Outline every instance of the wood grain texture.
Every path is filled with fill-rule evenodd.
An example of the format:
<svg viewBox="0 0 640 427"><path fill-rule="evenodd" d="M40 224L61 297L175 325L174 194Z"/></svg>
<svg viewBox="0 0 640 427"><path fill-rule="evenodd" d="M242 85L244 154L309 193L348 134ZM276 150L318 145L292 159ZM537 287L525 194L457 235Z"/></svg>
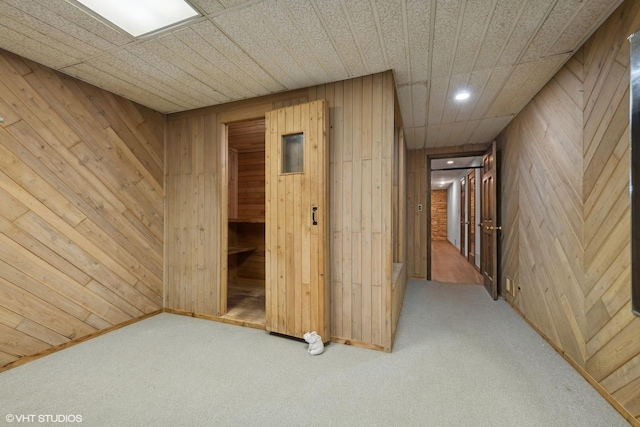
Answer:
<svg viewBox="0 0 640 427"><path fill-rule="evenodd" d="M0 85L3 122L0 126L0 344L0 359L3 365L93 334L161 309L163 304L164 152L164 116L151 110L12 54L0 50Z"/></svg>
<svg viewBox="0 0 640 427"><path fill-rule="evenodd" d="M640 28L640 3L626 0L517 117L500 136L503 170L502 206L503 234L501 245L503 274L515 280L520 292L506 296L529 321L615 399L624 414L639 422L640 412L640 320L630 312L630 266L629 149L629 46L626 37Z"/></svg>
<svg viewBox="0 0 640 427"><path fill-rule="evenodd" d="M220 283L227 280L226 261L227 226L226 221L228 207L224 144L225 124L263 118L266 111L319 99L326 99L329 105L329 133L330 147L329 176L331 291L331 336L342 341L365 342L376 348L391 349L393 322L393 208L395 115L395 86L392 72L378 74L250 100L171 115L167 119L167 265L166 288L167 308L217 317L220 312ZM207 159L200 179L207 186L204 192L196 191L194 185L198 182L193 163L203 157ZM265 199L287 197L286 193L276 191L265 195ZM195 256L208 262L193 268ZM203 127L204 133L194 132Z"/></svg>

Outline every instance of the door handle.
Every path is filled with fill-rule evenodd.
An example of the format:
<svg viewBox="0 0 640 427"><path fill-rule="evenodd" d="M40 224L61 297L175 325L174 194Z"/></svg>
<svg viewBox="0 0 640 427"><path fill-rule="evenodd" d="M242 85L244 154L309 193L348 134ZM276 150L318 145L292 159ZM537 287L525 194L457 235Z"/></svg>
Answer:
<svg viewBox="0 0 640 427"><path fill-rule="evenodd" d="M318 207L316 206L312 206L312 225L317 225L317 216Z"/></svg>

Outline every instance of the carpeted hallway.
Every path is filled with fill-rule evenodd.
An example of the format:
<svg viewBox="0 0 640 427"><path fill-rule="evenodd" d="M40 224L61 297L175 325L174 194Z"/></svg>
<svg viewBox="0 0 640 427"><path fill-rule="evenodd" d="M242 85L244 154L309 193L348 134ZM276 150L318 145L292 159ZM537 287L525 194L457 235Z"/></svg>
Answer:
<svg viewBox="0 0 640 427"><path fill-rule="evenodd" d="M0 423L6 423L6 415L35 414L82 415L82 426L206 426L285 425L506 426L624 426L628 423L576 372L502 300L492 301L483 287L410 280L393 354L333 344L321 356L308 356L305 343L272 336L263 331L164 313L0 374Z"/></svg>

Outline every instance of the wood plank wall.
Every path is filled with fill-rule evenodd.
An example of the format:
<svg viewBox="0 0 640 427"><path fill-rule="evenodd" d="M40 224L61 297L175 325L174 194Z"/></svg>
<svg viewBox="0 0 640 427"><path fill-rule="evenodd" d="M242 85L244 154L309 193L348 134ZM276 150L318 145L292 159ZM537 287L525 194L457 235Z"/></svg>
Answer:
<svg viewBox="0 0 640 427"><path fill-rule="evenodd" d="M427 185L426 178L427 172L426 155L425 150L409 150L407 154L407 236L408 242L407 265L407 271L408 277L422 279L426 279L427 275L427 249L426 245L427 221ZM419 212L418 207L419 204L423 206L423 210Z"/></svg>
<svg viewBox="0 0 640 427"><path fill-rule="evenodd" d="M327 99L330 107L330 162L332 293L332 340L353 343L389 350L392 344L392 292L391 285L393 269L392 210L394 115L395 88L393 74L387 72L256 99L168 116L167 169L167 265L166 286L167 307L177 310L219 316L218 306L219 284L225 265L221 266L219 241L227 241L218 219L226 215L227 199L218 176L227 177L227 172L221 159L227 157L220 150L224 136L224 123L262 117L267 110L317 99Z"/></svg>
<svg viewBox="0 0 640 427"><path fill-rule="evenodd" d="M514 278L521 291L506 297L562 351L568 355L612 396L637 423L640 419L640 320L630 312L630 284L629 131L629 44L626 37L640 28L640 3L628 0L610 17L500 136L502 159L502 202L503 234L501 242L503 276Z"/></svg>
<svg viewBox="0 0 640 427"><path fill-rule="evenodd" d="M163 303L164 147L164 116L151 110L7 52L0 50L0 115L5 121L0 126L0 367L19 359L160 309Z"/></svg>
<svg viewBox="0 0 640 427"><path fill-rule="evenodd" d="M432 240L441 240L439 241L447 240L447 215L448 209L447 204L447 190L431 190L431 234Z"/></svg>

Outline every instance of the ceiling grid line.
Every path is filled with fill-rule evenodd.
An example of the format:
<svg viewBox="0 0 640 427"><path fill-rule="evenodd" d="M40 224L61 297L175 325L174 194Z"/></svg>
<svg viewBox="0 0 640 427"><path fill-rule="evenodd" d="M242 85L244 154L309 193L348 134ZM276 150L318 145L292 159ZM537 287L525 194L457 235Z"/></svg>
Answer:
<svg viewBox="0 0 640 427"><path fill-rule="evenodd" d="M265 68L265 65L261 64L259 60L251 55L251 53L246 50L241 43L240 43L226 30L217 22L211 21L221 33L231 41L243 51L243 53L253 60L263 71L275 81L279 83L284 89L289 89L286 84L281 81L281 79L277 78L273 73ZM246 35L250 38L259 46L259 45L251 35L245 29ZM283 74L288 75L278 64L272 64L276 67L281 70Z"/></svg>
<svg viewBox="0 0 640 427"><path fill-rule="evenodd" d="M371 6L379 42L381 49L385 65L385 69L390 69L387 51L386 47L382 33L378 11L376 5L375 0L369 0L370 6Z"/></svg>
<svg viewBox="0 0 640 427"><path fill-rule="evenodd" d="M515 63L520 64L523 58L526 54L536 36L555 8L558 3L558 0L554 0L547 9L544 19L540 20L536 29L532 33L524 47L521 51L520 55L517 58Z"/></svg>
<svg viewBox="0 0 640 427"><path fill-rule="evenodd" d="M318 63L322 68L327 76L332 76L330 77L335 78L329 70L327 66L322 59L317 53L312 44L309 40L304 29L300 25L297 19L293 15L290 9L285 4L284 0L279 0L279 4L282 9L287 15L290 20L296 28L303 39L306 46Z"/></svg>
<svg viewBox="0 0 640 427"><path fill-rule="evenodd" d="M285 42L281 37L277 29L273 25L263 11L257 10L261 18L266 27L268 27L271 32L276 39L282 46L286 50L289 55L298 66L306 75L308 78L313 79L313 77L306 68L292 51L288 43Z"/></svg>
<svg viewBox="0 0 640 427"><path fill-rule="evenodd" d="M343 66L347 72L349 76L353 76L355 74L349 68L343 56L340 51L332 34L331 33L322 13L320 11L316 3L316 0L309 0L324 30Z"/></svg>
<svg viewBox="0 0 640 427"><path fill-rule="evenodd" d="M368 74L370 69L362 50L362 49L352 23L351 17L345 2L345 0L339 0L348 25L350 32L358 51L360 57L364 66L364 67Z"/></svg>
<svg viewBox="0 0 640 427"><path fill-rule="evenodd" d="M193 68L209 78L218 85L226 89L224 91L217 89L221 94L230 93L226 96L231 99L236 99L244 97L239 88L244 88L247 94L252 91L251 90L225 71L216 63L209 61L194 50L188 41L181 37L182 33L176 32L175 38L183 47L181 50L170 46L170 41L166 37L159 39L160 43L176 55L181 57ZM190 57L186 57L188 50L193 52L194 58L199 58L197 63ZM212 77L210 72L205 68L219 70L219 73L215 73L217 77ZM234 88L227 82L222 81L227 79L239 86ZM208 84L195 76L194 77L206 84ZM193 30L194 35L201 36ZM208 42L201 37L204 43ZM218 50L212 47L212 48L220 53Z"/></svg>
<svg viewBox="0 0 640 427"><path fill-rule="evenodd" d="M434 49L435 27L435 21L437 4L437 0L431 0L430 18L429 41L429 49L427 63L428 70L430 71L432 66L432 54ZM426 97L425 114L427 118L430 112L429 101L431 94L431 79L429 78L426 82ZM421 144L421 148L427 148L427 139L425 133L425 137ZM429 71L429 76L431 74Z"/></svg>
<svg viewBox="0 0 640 427"><path fill-rule="evenodd" d="M244 71L252 79L259 85L265 88L266 91L271 92L272 90L267 87L264 82L260 82L257 77L245 69L245 64L241 64L233 58L236 57L225 46L218 44L213 44L203 33L202 25L198 26L195 25L191 27L192 31L196 34L207 44L239 69ZM233 43L232 39L213 21L210 20L206 23L209 24L223 36L234 47L251 63L255 65L258 69L272 80L276 84L283 88L285 87L253 58L243 49L238 45ZM237 81L237 76L231 75L227 72L223 70L224 73L229 76L232 80ZM246 87L243 83L238 82L241 86ZM207 62L211 63L212 62L205 58ZM219 69L221 66L214 64ZM177 38L180 38L179 33Z"/></svg>

